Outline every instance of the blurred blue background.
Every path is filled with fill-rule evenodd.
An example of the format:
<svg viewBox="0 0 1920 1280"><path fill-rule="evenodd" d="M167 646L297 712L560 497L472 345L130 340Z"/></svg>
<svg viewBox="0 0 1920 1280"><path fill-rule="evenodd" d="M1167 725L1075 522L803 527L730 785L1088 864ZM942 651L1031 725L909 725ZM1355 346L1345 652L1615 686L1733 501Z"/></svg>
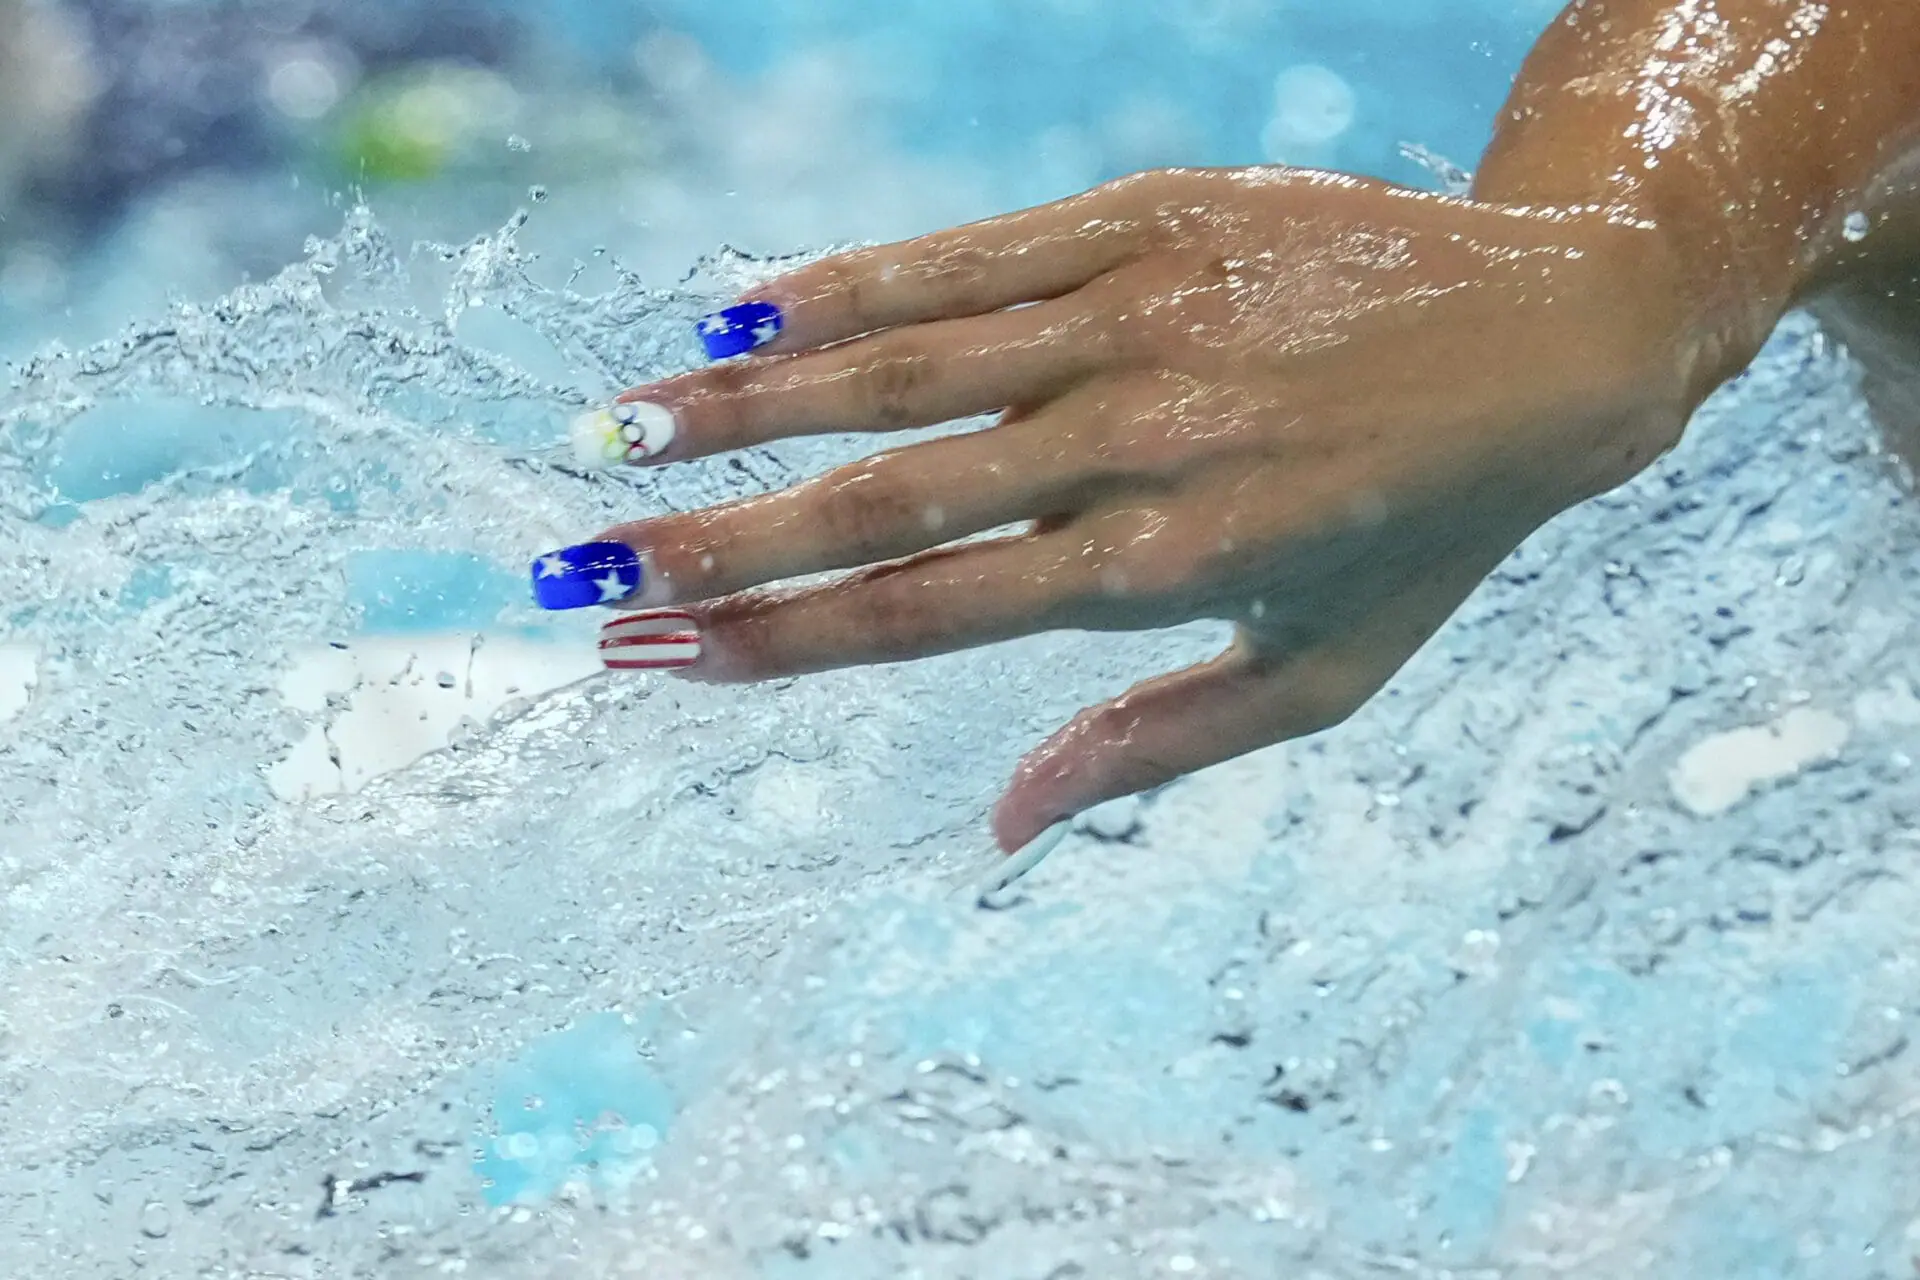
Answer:
<svg viewBox="0 0 1920 1280"><path fill-rule="evenodd" d="M171 295L202 296L279 268L309 235L333 230L341 200L363 194L396 230L463 239L540 200L534 237L559 263L610 258L664 283L722 242L763 253L900 237L1061 196L1144 167L1282 162L1342 168L1428 186L1433 178L1398 151L1412 141L1470 166L1527 45L1557 7L1555 0L904 0L776 0L743 8L689 0L544 0L512 6L485 0L0 0L0 349L15 354L38 339L88 340Z"/></svg>

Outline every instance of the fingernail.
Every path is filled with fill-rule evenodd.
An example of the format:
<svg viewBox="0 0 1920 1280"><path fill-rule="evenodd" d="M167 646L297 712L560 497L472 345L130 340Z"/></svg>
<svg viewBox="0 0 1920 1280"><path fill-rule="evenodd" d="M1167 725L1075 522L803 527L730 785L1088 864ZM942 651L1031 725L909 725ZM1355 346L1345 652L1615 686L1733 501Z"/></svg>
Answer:
<svg viewBox="0 0 1920 1280"><path fill-rule="evenodd" d="M687 612L660 610L632 615L607 624L602 628L600 646L603 663L610 670L668 670L688 667L698 662L703 649L697 620Z"/></svg>
<svg viewBox="0 0 1920 1280"><path fill-rule="evenodd" d="M594 542L561 549L534 560L531 571L534 598L541 607L554 612L622 601L642 591L646 576L640 556L627 544L615 542Z"/></svg>
<svg viewBox="0 0 1920 1280"><path fill-rule="evenodd" d="M721 360L744 354L772 342L784 328L783 314L778 306L765 302L749 302L736 305L703 317L699 325L700 338L710 359Z"/></svg>
<svg viewBox="0 0 1920 1280"><path fill-rule="evenodd" d="M985 875L976 883L975 890L979 896L989 897L1000 892L1027 875L1059 846L1071 829L1071 821L1063 821L1048 828L1009 858L998 856Z"/></svg>
<svg viewBox="0 0 1920 1280"><path fill-rule="evenodd" d="M598 468L647 462L661 456L677 435L677 425L673 413L661 405L645 402L618 402L579 416L573 421L570 434L576 460L583 466Z"/></svg>

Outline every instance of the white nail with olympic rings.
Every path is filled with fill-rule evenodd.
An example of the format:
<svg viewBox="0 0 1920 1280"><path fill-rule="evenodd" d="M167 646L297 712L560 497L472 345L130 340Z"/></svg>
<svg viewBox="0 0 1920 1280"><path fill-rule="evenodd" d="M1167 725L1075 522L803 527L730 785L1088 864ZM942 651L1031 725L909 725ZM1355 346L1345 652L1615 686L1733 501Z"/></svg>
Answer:
<svg viewBox="0 0 1920 1280"><path fill-rule="evenodd" d="M581 415L572 422L570 434L575 460L584 467L603 468L656 461L672 443L677 434L677 423L671 411L661 405L645 402L618 402Z"/></svg>

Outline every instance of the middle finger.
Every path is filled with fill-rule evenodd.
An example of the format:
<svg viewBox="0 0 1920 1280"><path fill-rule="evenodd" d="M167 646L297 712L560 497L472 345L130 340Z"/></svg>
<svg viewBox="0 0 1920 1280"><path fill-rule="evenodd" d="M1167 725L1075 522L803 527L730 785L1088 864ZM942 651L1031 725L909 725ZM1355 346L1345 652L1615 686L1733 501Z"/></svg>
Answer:
<svg viewBox="0 0 1920 1280"><path fill-rule="evenodd" d="M1125 474L1095 464L1082 437L1062 426L1077 398L1037 417L879 454L780 492L693 512L674 514L615 527L601 537L628 545L653 566L657 584L644 604L710 599L786 578L892 560L1006 525L1068 515L1125 485Z"/></svg>

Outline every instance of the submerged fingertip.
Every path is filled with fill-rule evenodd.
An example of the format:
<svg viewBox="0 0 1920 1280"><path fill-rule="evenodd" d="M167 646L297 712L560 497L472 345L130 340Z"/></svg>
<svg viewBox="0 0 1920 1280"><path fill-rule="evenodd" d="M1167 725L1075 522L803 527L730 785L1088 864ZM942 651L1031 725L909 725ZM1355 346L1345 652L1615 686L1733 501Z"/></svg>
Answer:
<svg viewBox="0 0 1920 1280"><path fill-rule="evenodd" d="M1063 820L1051 824L1010 856L998 853L976 885L980 896L992 896L1027 876L1059 846L1071 829L1071 822Z"/></svg>

